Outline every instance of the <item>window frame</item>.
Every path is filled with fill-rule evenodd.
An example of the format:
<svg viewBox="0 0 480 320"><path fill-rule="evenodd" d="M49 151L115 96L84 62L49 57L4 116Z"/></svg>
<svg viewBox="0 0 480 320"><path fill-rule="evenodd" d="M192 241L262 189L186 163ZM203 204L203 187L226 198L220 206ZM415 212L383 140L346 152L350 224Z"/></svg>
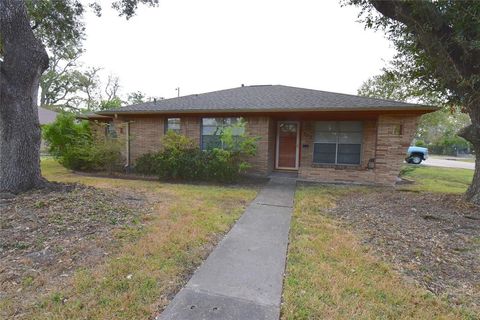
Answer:
<svg viewBox="0 0 480 320"><path fill-rule="evenodd" d="M178 134L181 134L182 130L182 122L180 117L166 117L165 119L164 128L164 132L165 134L170 130ZM178 123L179 127L178 129L173 129L169 128L169 120L171 119L178 119Z"/></svg>
<svg viewBox="0 0 480 320"><path fill-rule="evenodd" d="M397 124L393 124L389 133L394 136L402 136L403 134L403 129L404 131L403 124L401 123L395 123Z"/></svg>
<svg viewBox="0 0 480 320"><path fill-rule="evenodd" d="M207 119L213 119L217 122L217 126L214 128L218 128L214 131L220 131L224 128L229 126L233 124L225 124L225 120L228 119L236 119L235 125L236 124L242 121L243 121L243 117L201 117L200 120L200 146L201 150L208 150L208 148L204 147L204 136L216 136L217 134L208 135L203 133L204 127L214 127L210 125L204 125L204 120ZM218 125L218 120L221 119L223 125L219 126ZM221 146L218 148L224 148L223 143L224 142L221 142ZM236 136L240 136L241 134L237 135L233 135ZM241 133L244 134L245 132Z"/></svg>
<svg viewBox="0 0 480 320"><path fill-rule="evenodd" d="M118 138L118 134L117 133L115 124L113 120L109 120L111 121L106 122L105 131L105 135L106 139L114 139Z"/></svg>
<svg viewBox="0 0 480 320"><path fill-rule="evenodd" d="M347 120L343 121L314 121L313 147L312 154L312 164L317 165L345 166L360 166L362 162L363 154L364 140L364 125L363 121L350 121ZM334 123L335 127L335 131L322 131L325 132L332 132L335 136L335 162L315 162L315 144L322 144L322 142L316 142L317 128L317 123L327 122ZM351 144L353 143L340 143L340 138L342 133L360 133L361 139L360 137L361 143L355 143L352 145L360 145L359 155L359 159L358 163L338 163L339 149L339 145ZM360 124L361 127L360 131L342 131L340 127L340 123L348 122ZM333 142L323 142L323 144L333 144Z"/></svg>

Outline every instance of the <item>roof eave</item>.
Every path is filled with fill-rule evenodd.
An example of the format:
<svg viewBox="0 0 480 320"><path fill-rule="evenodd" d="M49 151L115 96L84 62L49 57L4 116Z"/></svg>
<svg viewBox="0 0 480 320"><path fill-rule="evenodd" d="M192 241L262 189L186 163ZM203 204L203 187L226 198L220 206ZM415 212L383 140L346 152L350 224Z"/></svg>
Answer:
<svg viewBox="0 0 480 320"><path fill-rule="evenodd" d="M439 110L440 108L435 106L419 105L414 106L396 107L368 107L350 108L340 107L324 108L320 109L316 108L288 109L283 108L261 109L213 109L208 110L204 109L177 110L179 109L164 110L109 110L97 112L98 115L103 116L114 116L117 114L129 114L133 115L138 114L191 114L205 113L207 114L222 113L272 113L281 112L285 113L308 112L334 112L369 111L414 111L427 113Z"/></svg>
<svg viewBox="0 0 480 320"><path fill-rule="evenodd" d="M88 115L77 115L76 117L77 119L92 120L103 120L112 119L113 115L111 116L107 115L95 114L90 114Z"/></svg>

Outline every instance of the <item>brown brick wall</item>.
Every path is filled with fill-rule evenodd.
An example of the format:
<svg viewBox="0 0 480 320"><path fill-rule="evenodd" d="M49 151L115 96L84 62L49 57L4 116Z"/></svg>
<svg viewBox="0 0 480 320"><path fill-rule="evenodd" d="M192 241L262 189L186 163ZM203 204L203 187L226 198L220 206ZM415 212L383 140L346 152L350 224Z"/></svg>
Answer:
<svg viewBox="0 0 480 320"><path fill-rule="evenodd" d="M161 148L165 130L165 122L166 118L161 116L143 117L131 117L119 117L114 120L117 131L117 134L120 139L126 140L126 121L130 122L130 154L132 165L141 156L146 153L159 151ZM181 117L181 126L182 134L186 135L193 139L198 145L200 141L200 118L196 117Z"/></svg>
<svg viewBox="0 0 480 320"><path fill-rule="evenodd" d="M161 140L164 135L165 117L119 117L114 120L118 137L125 141L126 137L126 121L130 121L130 155L132 163L142 155L149 152L154 152L160 150L162 145ZM274 133L270 130L272 127L272 120L268 117L246 117L247 123L246 133L250 135L259 137L258 147L258 151L256 156L249 159L252 164L250 172L256 174L267 175L273 168L273 145ZM189 137L199 145L201 140L201 117L186 116L181 118L181 130L183 134ZM124 154L126 157L126 147Z"/></svg>
<svg viewBox="0 0 480 320"><path fill-rule="evenodd" d="M100 141L105 140L106 138L106 127L107 123L106 122L94 121L90 121L90 129L93 139Z"/></svg>
<svg viewBox="0 0 480 320"><path fill-rule="evenodd" d="M116 135L117 136L116 141L120 143L121 144L123 161L126 163L126 133L125 128L126 130L126 124L123 120L118 118L114 118L112 121L115 129ZM105 130L106 128L107 123L106 122L98 132L98 136L103 140L107 138Z"/></svg>
<svg viewBox="0 0 480 320"><path fill-rule="evenodd" d="M366 183L386 185L393 185L398 175L408 147L414 136L417 122L417 116L379 116L378 121L365 121L363 139L361 165L354 166L316 165L312 163L313 155L313 141L314 121L306 121L303 123L302 140L302 144L308 144L308 148L303 148L302 152L301 165L299 171L299 178L307 180L330 182L359 183ZM402 125L402 135L396 135L392 132L395 125ZM368 169L368 163L369 159L375 159L375 169Z"/></svg>
<svg viewBox="0 0 480 320"><path fill-rule="evenodd" d="M268 174L274 170L275 164L276 139L276 123L277 122L272 119L270 119L269 123L268 144L268 159L267 174Z"/></svg>
<svg viewBox="0 0 480 320"><path fill-rule="evenodd" d="M364 121L364 129L361 164L357 166L317 165L312 163L313 155L313 147L314 121L301 121L301 150L299 174L300 179L329 182L364 183L391 185L395 183L408 147L415 133L418 116L406 115L380 115L377 120ZM140 156L146 153L160 150L164 131L165 117L143 117L115 118L114 121L119 139L126 141L125 121L131 121L130 128L130 151L132 164ZM268 175L274 168L275 155L276 121L269 116L245 116L247 123L246 131L248 135L259 137L257 155L249 160L252 165L249 173ZM181 129L184 134L200 144L201 117L185 116L181 118ZM94 130L99 137L104 136L102 126L95 125ZM368 169L368 163L370 159L375 159L375 169ZM395 134L394 128L399 125L403 126L401 135Z"/></svg>
<svg viewBox="0 0 480 320"><path fill-rule="evenodd" d="M304 121L302 124L302 129L301 141L302 145L309 145L306 148L302 147L302 153L299 171L299 178L313 181L336 182L352 183L356 182L373 183L375 178L373 170L367 170L367 164L369 159L374 157L375 133L375 121L368 121L364 122L364 131L362 145L362 151L361 164L357 166L347 166L321 165L313 164L314 134L315 121Z"/></svg>
<svg viewBox="0 0 480 320"><path fill-rule="evenodd" d="M164 117L154 117L148 118L144 117L130 118L130 155L132 163L142 155L151 152L155 152L161 150L161 140L164 135ZM126 133L122 135L126 137Z"/></svg>
<svg viewBox="0 0 480 320"><path fill-rule="evenodd" d="M376 133L377 129L377 121L363 121L363 131L362 152L361 165L364 169L367 167L369 160L375 158Z"/></svg>
<svg viewBox="0 0 480 320"><path fill-rule="evenodd" d="M402 116L392 116L385 115L379 116L378 123L377 143L376 166L377 173L375 182L379 184L394 184L399 173L408 148L415 134L418 118L417 116L406 115ZM397 135L392 132L396 125L402 125L402 135Z"/></svg>
<svg viewBox="0 0 480 320"><path fill-rule="evenodd" d="M252 166L249 171L251 174L267 175L272 171L273 167L274 140L273 121L270 117L265 116L261 117L249 116L251 117L244 117L247 122L246 128L246 132L249 136L258 137L259 139L257 145L257 154L248 160Z"/></svg>
<svg viewBox="0 0 480 320"><path fill-rule="evenodd" d="M181 126L182 134L183 134L190 138L197 143L198 146L200 146L201 124L201 118L199 117L182 117L181 120Z"/></svg>

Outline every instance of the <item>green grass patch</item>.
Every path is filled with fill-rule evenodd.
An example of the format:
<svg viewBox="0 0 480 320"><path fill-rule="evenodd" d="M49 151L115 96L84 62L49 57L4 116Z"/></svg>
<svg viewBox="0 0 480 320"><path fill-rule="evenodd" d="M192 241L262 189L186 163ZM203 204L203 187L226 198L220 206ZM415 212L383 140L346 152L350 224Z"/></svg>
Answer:
<svg viewBox="0 0 480 320"><path fill-rule="evenodd" d="M401 189L405 189L430 192L451 193L465 193L473 178L474 170L452 168L434 167L411 165L404 165L401 172L401 177L416 181L415 184L402 186Z"/></svg>
<svg viewBox="0 0 480 320"><path fill-rule="evenodd" d="M328 186L329 187L307 186L297 188L294 214L291 226L286 275L284 285L282 312L282 319L473 319L477 317L468 311L450 307L445 301L416 286L407 283L385 263L374 257L352 232L325 215L326 210L334 206L338 198L352 192L369 192L367 188Z"/></svg>

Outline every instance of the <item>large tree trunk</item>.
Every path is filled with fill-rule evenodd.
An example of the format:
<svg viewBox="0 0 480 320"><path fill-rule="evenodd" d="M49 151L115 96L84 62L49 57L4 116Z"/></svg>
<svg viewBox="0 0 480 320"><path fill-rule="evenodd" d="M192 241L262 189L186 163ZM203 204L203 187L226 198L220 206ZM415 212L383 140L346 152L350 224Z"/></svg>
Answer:
<svg viewBox="0 0 480 320"><path fill-rule="evenodd" d="M475 170L473 180L470 186L467 191L466 196L467 200L479 205L480 205L480 145L478 145L474 147L476 156L475 166Z"/></svg>
<svg viewBox="0 0 480 320"><path fill-rule="evenodd" d="M476 103L471 106L467 106L472 123L472 124L468 126L461 130L458 134L467 140L472 143L475 153L476 159L475 164L475 168L473 180L471 184L466 193L466 197L468 201L475 203L480 205L480 109Z"/></svg>
<svg viewBox="0 0 480 320"><path fill-rule="evenodd" d="M24 2L20 0L0 0L0 34L4 57L3 62L0 61L0 192L8 192L17 193L45 185L40 170L40 151L41 134L39 125L37 104L39 80L41 75L48 65L48 57L44 47L35 37L31 29Z"/></svg>

